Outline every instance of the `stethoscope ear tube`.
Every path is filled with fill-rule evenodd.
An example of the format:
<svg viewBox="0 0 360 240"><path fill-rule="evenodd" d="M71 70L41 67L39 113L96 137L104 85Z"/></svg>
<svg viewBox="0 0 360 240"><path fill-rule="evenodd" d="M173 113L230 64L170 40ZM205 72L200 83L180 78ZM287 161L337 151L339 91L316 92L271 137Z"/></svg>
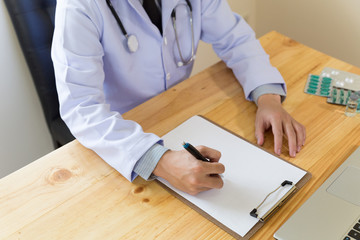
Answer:
<svg viewBox="0 0 360 240"><path fill-rule="evenodd" d="M120 19L113 6L110 0L106 0L107 3L110 9L118 24L123 34L123 35L127 36L128 35Z"/></svg>
<svg viewBox="0 0 360 240"><path fill-rule="evenodd" d="M128 35L121 21L112 4L110 0L106 0L107 4L109 7L119 26L124 36L126 37L128 50L132 53L135 53L138 49L139 44L137 39L135 35Z"/></svg>
<svg viewBox="0 0 360 240"><path fill-rule="evenodd" d="M189 8L190 12L192 12L192 6L189 0L186 0L187 4Z"/></svg>

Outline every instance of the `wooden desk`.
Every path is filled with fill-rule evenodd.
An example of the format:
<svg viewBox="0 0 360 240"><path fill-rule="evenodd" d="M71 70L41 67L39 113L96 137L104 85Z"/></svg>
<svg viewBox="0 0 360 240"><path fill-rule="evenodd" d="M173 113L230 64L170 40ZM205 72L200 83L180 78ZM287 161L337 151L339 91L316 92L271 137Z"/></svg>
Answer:
<svg viewBox="0 0 360 240"><path fill-rule="evenodd" d="M69 144L45 156L25 167L0 180L0 239L156 239L232 239L232 237L165 191L156 182L146 182L140 179L130 183L110 167L92 151L85 148L75 140ZM305 46L278 33L272 32L260 38L262 44L271 57L271 63L280 70L288 86L288 96L283 105L292 116L307 127L307 141L305 146L296 158L289 158L285 142L282 157L312 173L313 177L262 229L254 235L253 239L271 239L274 233L360 144L360 116L353 118L343 115L344 107L328 104L325 98L306 94L303 91L308 73L319 74L324 67L331 67L360 74L360 69ZM232 73L223 63L219 63L202 72L125 114L123 118L135 120L140 123L146 131L163 135L194 114L200 114L255 143L254 124L256 108L253 103L245 101L242 90ZM271 133L267 133L265 147L273 152L273 141Z"/></svg>

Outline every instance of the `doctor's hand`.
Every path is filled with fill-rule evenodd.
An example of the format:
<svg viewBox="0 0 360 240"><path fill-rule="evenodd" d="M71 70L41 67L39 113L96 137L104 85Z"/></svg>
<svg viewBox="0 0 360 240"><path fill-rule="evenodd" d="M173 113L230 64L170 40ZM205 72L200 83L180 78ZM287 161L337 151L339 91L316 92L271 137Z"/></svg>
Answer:
<svg viewBox="0 0 360 240"><path fill-rule="evenodd" d="M169 150L162 156L153 172L155 175L167 180L170 184L179 189L192 195L195 195L201 192L214 188L222 188L223 184L223 180L218 174L224 173L225 169L224 165L218 162L222 154L218 151L204 146L198 146L197 149L204 157L208 158L212 162L207 162L199 160L194 157L188 152L185 150L175 151Z"/></svg>
<svg viewBox="0 0 360 240"><path fill-rule="evenodd" d="M271 127L274 137L274 150L276 154L281 155L281 150L283 137L287 138L289 147L289 154L291 157L295 157L296 153L300 151L302 146L305 144L306 132L305 127L290 116L283 108L281 104L281 100L279 95L266 94L258 97L258 108L256 116L255 125L255 135L257 139L257 143L261 146L264 142L264 132Z"/></svg>

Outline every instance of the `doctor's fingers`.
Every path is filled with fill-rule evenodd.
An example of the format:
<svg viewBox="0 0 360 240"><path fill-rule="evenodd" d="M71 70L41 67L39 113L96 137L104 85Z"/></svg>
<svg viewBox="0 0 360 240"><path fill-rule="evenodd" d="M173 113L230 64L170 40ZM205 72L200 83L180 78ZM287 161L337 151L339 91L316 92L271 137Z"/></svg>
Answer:
<svg viewBox="0 0 360 240"><path fill-rule="evenodd" d="M287 139L288 140L289 154L291 157L295 157L296 156L297 148L297 142L296 133L291 122L285 122L283 126L284 132Z"/></svg>
<svg viewBox="0 0 360 240"><path fill-rule="evenodd" d="M293 120L293 123L292 123L296 133L297 139L297 151L298 153L301 149L301 147L305 145L306 135L306 130L305 126L304 126L295 120Z"/></svg>
<svg viewBox="0 0 360 240"><path fill-rule="evenodd" d="M204 186L205 187L218 189L222 188L224 184L223 180L221 176L217 174L206 175L206 180Z"/></svg>
<svg viewBox="0 0 360 240"><path fill-rule="evenodd" d="M306 132L305 128L304 126L293 119L288 123L284 124L284 130L285 134L284 137L287 138L289 147L289 153L291 157L295 157L296 156L296 152L300 151L302 146L305 144Z"/></svg>
<svg viewBox="0 0 360 240"><path fill-rule="evenodd" d="M206 175L215 174L221 174L225 172L225 167L222 163L216 162L202 162L203 168L204 168L204 172Z"/></svg>
<svg viewBox="0 0 360 240"><path fill-rule="evenodd" d="M200 145L201 146L196 146L196 148L203 156L207 158L212 162L218 162L220 160L221 156L221 152L220 152L215 149Z"/></svg>
<svg viewBox="0 0 360 240"><path fill-rule="evenodd" d="M274 138L274 150L277 155L280 155L281 153L282 144L283 138L283 129L282 120L280 119L273 119L271 123L271 126Z"/></svg>
<svg viewBox="0 0 360 240"><path fill-rule="evenodd" d="M196 194L202 191L204 191L215 188L218 189L222 188L224 184L222 179L219 175L215 174L211 175L209 174L207 175L196 175L191 178L189 178L189 186L190 194Z"/></svg>
<svg viewBox="0 0 360 240"><path fill-rule="evenodd" d="M194 187L201 188L205 187L206 188L220 188L223 186L223 182L222 178L218 175L224 173L226 167L222 164L217 162L208 162L198 161L198 162L197 166L192 169L193 173L189 179L189 183Z"/></svg>

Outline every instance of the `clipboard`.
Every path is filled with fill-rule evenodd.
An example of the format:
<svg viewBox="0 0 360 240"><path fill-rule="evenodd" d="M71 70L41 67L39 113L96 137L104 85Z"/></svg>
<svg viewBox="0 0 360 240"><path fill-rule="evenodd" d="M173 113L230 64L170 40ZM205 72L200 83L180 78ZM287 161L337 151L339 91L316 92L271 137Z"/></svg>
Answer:
<svg viewBox="0 0 360 240"><path fill-rule="evenodd" d="M189 142L195 145L205 145L218 150L223 153L220 162L224 163L226 169L224 175L224 186L222 190L214 189L192 196L172 187L166 180L160 178L156 180L159 184L181 201L196 211L201 215L237 239L248 239L265 224L267 220L311 178L311 174L304 170L251 143L245 139L232 132L225 129L202 116L197 115L190 118L163 136L164 144L167 147L174 150L182 150L182 142ZM251 160L242 159L238 161L233 159L233 155L240 152L245 152L243 158L246 158L246 151L255 157ZM259 219L253 217L249 214L263 201L266 207L259 212ZM280 186L285 180L291 180L291 186ZM239 176L237 169L241 167L241 172L247 176ZM269 170L267 164L271 164L275 168ZM234 179L243 179L238 182L233 182ZM226 211L231 212L231 215L226 215ZM249 170L254 171L249 174ZM232 207L236 208L235 212ZM253 164L257 164L255 168ZM262 157L258 159L257 156ZM258 176L255 174L262 174ZM253 184L254 186L248 187Z"/></svg>

